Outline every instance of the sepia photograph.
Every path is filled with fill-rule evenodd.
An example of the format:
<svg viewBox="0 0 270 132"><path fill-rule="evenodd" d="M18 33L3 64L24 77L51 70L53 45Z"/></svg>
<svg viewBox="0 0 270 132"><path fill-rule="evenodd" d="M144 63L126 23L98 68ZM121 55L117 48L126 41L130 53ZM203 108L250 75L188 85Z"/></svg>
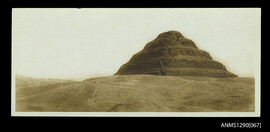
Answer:
<svg viewBox="0 0 270 132"><path fill-rule="evenodd" d="M261 8L256 8L12 8L12 79L11 90L12 94L11 105L11 116L67 116L78 117L82 116L91 117L260 117L261 101L260 85L261 77Z"/></svg>

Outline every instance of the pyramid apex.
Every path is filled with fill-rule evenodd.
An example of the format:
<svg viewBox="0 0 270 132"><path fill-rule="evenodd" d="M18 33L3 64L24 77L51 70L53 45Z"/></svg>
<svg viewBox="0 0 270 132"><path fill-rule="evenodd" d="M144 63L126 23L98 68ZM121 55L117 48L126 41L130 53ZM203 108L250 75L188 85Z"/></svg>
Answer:
<svg viewBox="0 0 270 132"><path fill-rule="evenodd" d="M170 37L174 37L179 38L183 36L179 31L173 30L169 30L171 31L164 32L159 34L158 37L159 38Z"/></svg>

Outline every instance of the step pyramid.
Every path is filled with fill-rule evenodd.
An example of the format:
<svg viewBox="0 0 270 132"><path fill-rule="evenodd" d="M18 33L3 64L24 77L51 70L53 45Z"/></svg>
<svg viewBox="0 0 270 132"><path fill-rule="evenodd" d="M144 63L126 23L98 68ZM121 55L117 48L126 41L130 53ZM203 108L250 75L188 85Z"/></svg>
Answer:
<svg viewBox="0 0 270 132"><path fill-rule="evenodd" d="M144 49L134 55L126 64L122 65L115 75L120 75L143 74L159 75L176 76L203 76L223 78L230 77L236 77L238 76L226 70L225 66L219 62L212 59L212 58L208 52L199 49L193 41L189 39L184 37L180 32L176 31L168 31L158 35L157 38L150 42L145 45Z"/></svg>

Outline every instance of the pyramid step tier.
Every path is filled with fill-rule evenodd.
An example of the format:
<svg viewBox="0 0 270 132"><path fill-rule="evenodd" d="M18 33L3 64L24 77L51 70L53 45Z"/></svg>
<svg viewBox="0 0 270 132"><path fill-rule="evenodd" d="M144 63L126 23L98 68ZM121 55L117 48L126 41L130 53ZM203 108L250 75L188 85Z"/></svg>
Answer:
<svg viewBox="0 0 270 132"><path fill-rule="evenodd" d="M212 60L200 60L192 59L174 58L168 58L162 57L164 58L150 58L146 61L136 62L138 63L133 63L129 62L129 63L123 65L120 69L120 70L125 71L136 71L141 69L150 70L154 68L184 68L188 67L193 68L206 68L213 69L226 70L225 66L222 64L216 61Z"/></svg>
<svg viewBox="0 0 270 132"><path fill-rule="evenodd" d="M238 76L234 74L225 70L214 69L210 69L206 68L205 69L197 68L153 68L155 69L147 70L143 70L145 69L138 70L135 72L130 71L126 71L122 73L116 73L116 75L125 75L140 74L144 74L159 75L176 76L205 76L210 77L223 78L232 77L236 77Z"/></svg>
<svg viewBox="0 0 270 132"><path fill-rule="evenodd" d="M159 57L174 56L183 55L187 56L191 56L203 58L212 60L212 58L209 54L208 52L201 50L195 49L184 47L172 47L164 48L160 47L153 50L143 50L134 55L131 59L131 61L143 61L148 58L153 57Z"/></svg>
<svg viewBox="0 0 270 132"><path fill-rule="evenodd" d="M195 43L191 40L184 37L180 37L182 38L157 38L154 40L146 44L147 45L143 48L146 49L153 49L159 47L163 47L178 46L184 46L196 49L198 49L198 48Z"/></svg>

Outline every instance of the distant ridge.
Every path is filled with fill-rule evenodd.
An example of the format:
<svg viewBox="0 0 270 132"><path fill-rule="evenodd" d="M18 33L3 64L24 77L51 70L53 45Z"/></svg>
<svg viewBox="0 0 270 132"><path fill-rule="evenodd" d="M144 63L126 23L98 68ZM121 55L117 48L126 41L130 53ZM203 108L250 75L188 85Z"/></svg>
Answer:
<svg viewBox="0 0 270 132"><path fill-rule="evenodd" d="M59 79L49 78L36 78L23 75L16 75L15 77L16 81L15 82L16 88L33 87L42 86L59 83L69 83L74 82L76 81L70 80Z"/></svg>
<svg viewBox="0 0 270 132"><path fill-rule="evenodd" d="M189 39L184 37L180 32L176 31L170 31L159 34L156 39L146 44L143 50L137 53L125 64L121 66L119 70L114 74L117 75L143 74L161 75L178 76L204 76L221 78L232 77L238 77L238 76L228 71L223 64L219 62L212 59L208 52L199 49L193 41Z"/></svg>

